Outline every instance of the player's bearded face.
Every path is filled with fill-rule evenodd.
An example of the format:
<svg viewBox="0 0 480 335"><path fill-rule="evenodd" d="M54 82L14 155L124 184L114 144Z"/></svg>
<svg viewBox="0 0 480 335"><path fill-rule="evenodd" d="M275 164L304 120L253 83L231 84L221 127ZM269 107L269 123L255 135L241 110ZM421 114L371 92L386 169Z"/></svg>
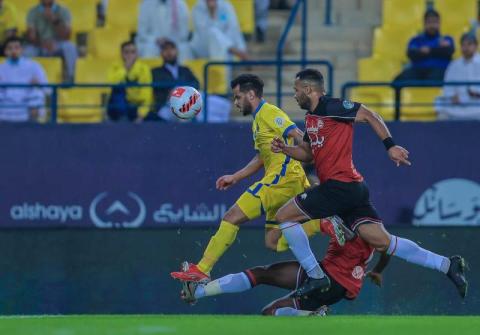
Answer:
<svg viewBox="0 0 480 335"><path fill-rule="evenodd" d="M311 106L311 103L309 98L305 92L305 87L300 80L297 79L295 82L294 89L295 93L294 97L296 100L300 108L305 110L309 110Z"/></svg>

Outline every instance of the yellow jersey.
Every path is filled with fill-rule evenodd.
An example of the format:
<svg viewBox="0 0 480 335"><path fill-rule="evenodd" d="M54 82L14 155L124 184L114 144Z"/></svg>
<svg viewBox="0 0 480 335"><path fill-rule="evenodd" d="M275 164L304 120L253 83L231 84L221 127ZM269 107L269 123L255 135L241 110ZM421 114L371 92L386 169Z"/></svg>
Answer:
<svg viewBox="0 0 480 335"><path fill-rule="evenodd" d="M146 64L139 60L138 59L127 73L127 71L122 61L113 63L108 70L107 75L108 81L112 83L124 83L133 82L141 84L152 84L152 76L150 67ZM144 117L148 112L153 99L151 87L133 87L127 89L127 100L131 103L139 105L139 114Z"/></svg>
<svg viewBox="0 0 480 335"><path fill-rule="evenodd" d="M305 174L300 162L296 161L281 153L273 153L271 150L271 142L276 137L283 138L287 144L292 145L294 140L288 137L289 132L297 127L295 123L291 121L287 114L277 107L262 100L261 104L257 108L253 115L252 131L253 131L254 146L263 162L265 171L265 175L261 182L269 184L278 184L296 178L305 178Z"/></svg>

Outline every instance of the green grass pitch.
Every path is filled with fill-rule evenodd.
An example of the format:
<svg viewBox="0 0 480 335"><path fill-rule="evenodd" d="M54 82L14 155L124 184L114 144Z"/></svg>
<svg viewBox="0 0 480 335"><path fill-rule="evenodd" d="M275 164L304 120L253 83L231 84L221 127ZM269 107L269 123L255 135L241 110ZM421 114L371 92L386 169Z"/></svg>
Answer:
<svg viewBox="0 0 480 335"><path fill-rule="evenodd" d="M172 315L163 315L121 316L114 315L110 316L64 316L0 317L0 334L5 335L125 335L183 334L188 335L213 335L217 334L234 335L280 334L301 335L317 334L322 335L342 334L357 335L369 334L390 335L394 334L411 335L446 334L451 335L460 334L464 335L473 334L480 334L480 317L417 316L339 316L317 317L264 317L258 316L186 315L182 316Z"/></svg>

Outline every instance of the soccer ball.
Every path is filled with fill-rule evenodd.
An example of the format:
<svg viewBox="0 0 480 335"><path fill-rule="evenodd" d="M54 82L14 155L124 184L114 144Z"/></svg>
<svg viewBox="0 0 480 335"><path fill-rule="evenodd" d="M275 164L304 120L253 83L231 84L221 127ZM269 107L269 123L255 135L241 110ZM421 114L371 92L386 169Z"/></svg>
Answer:
<svg viewBox="0 0 480 335"><path fill-rule="evenodd" d="M202 109L203 104L201 95L195 88L188 86L181 86L175 88L171 93L169 99L169 105L171 110L174 115L181 119L191 119L195 117Z"/></svg>

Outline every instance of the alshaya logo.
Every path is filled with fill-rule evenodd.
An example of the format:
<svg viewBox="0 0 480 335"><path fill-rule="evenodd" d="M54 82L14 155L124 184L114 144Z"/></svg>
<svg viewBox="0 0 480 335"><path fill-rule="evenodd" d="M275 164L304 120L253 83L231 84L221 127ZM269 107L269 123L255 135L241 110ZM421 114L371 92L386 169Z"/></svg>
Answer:
<svg viewBox="0 0 480 335"><path fill-rule="evenodd" d="M82 220L83 216L83 210L81 205L70 205L66 206L56 205L45 205L37 202L34 204L23 203L22 205L13 205L10 210L10 215L13 220L19 221L23 220L32 221L37 221L41 220L50 221L57 221L63 223L70 221L75 221Z"/></svg>

